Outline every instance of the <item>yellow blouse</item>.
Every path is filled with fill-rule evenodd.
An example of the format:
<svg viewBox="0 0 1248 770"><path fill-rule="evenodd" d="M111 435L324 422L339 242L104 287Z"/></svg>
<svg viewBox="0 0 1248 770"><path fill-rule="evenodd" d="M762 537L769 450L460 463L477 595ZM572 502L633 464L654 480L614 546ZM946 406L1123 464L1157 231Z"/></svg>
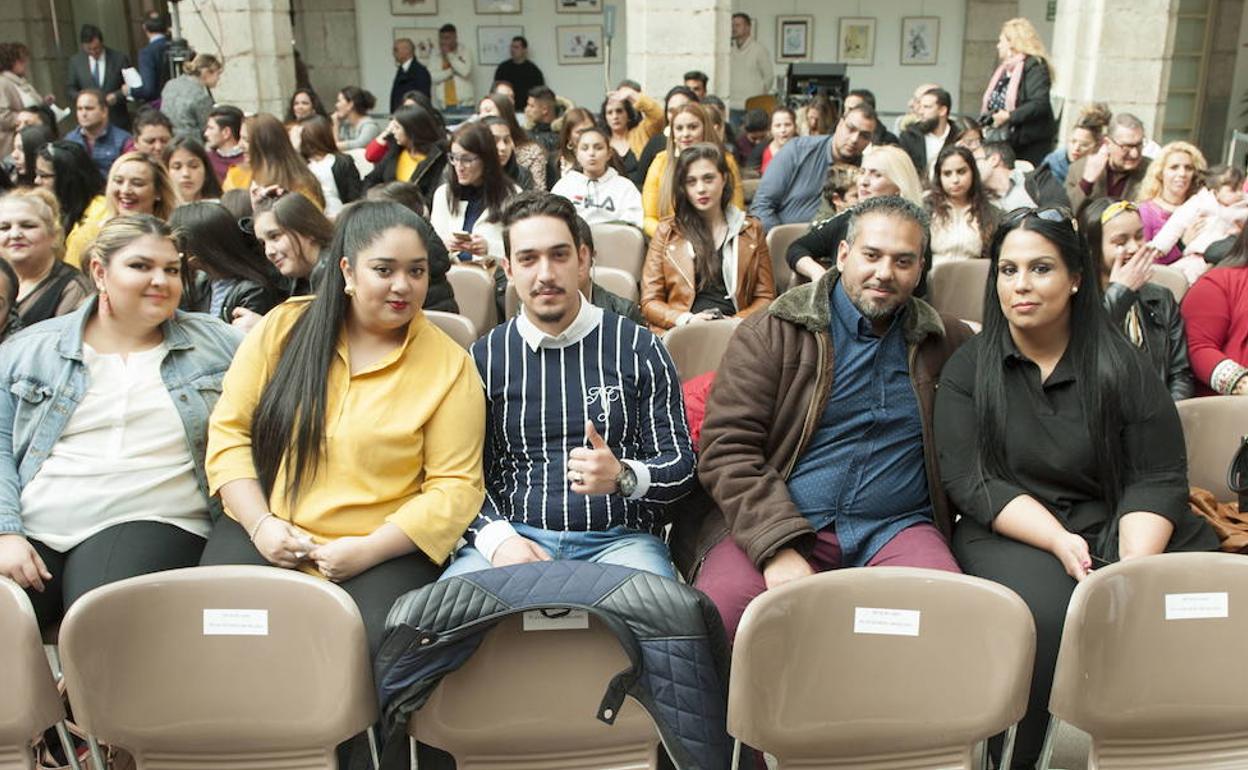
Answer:
<svg viewBox="0 0 1248 770"><path fill-rule="evenodd" d="M422 154L413 154L407 151L401 150L398 155L396 167L395 180L403 182L408 182L419 167L422 162L426 159L426 155Z"/></svg>
<svg viewBox="0 0 1248 770"><path fill-rule="evenodd" d="M230 167L222 184L223 191L229 191L235 189L249 190L252 176L250 166L243 163L239 163Z"/></svg>
<svg viewBox="0 0 1248 770"><path fill-rule="evenodd" d="M669 160L668 152L664 150L656 155L647 172L643 187L644 231L646 235L652 237L657 229L659 222L674 213L671 200L661 204L660 197L663 176L667 171ZM725 151L733 189L732 203L743 211L747 210L739 169L735 159L731 154ZM680 185L673 185L674 193L679 194Z"/></svg>
<svg viewBox="0 0 1248 770"><path fill-rule="evenodd" d="M81 263L83 255L88 247L93 243L107 215L107 209L106 198L102 195L98 195L90 203L84 212L82 217L68 235L66 239L66 250L63 262L77 268L85 268Z"/></svg>
<svg viewBox="0 0 1248 770"><path fill-rule="evenodd" d="M283 464L276 477L269 510L309 532L318 542L369 534L386 522L394 523L435 563L444 563L484 501L482 458L486 417L481 383L472 358L419 312L410 324L404 344L365 370L351 375L345 329L340 334L329 376L326 418L325 453L313 479L299 493L295 511L285 493L287 467ZM223 391L210 420L206 467L211 494L233 480L258 478L252 458L251 421L264 387L276 368L284 339L313 297L294 298L271 311L242 343L224 380Z"/></svg>

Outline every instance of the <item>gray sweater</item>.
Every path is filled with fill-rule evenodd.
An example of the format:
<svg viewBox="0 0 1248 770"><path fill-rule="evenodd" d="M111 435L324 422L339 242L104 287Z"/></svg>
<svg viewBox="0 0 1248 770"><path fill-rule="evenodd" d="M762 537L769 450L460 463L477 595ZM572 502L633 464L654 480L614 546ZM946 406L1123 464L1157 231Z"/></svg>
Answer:
<svg viewBox="0 0 1248 770"><path fill-rule="evenodd" d="M161 93L161 111L165 113L173 124L174 134L176 138L189 137L203 141L203 133L209 114L215 105L208 90L196 76L184 74L167 82Z"/></svg>
<svg viewBox="0 0 1248 770"><path fill-rule="evenodd" d="M812 222L819 207L823 186L832 160L831 149L832 135L794 137L772 158L751 203L750 213L760 219L766 231L780 224Z"/></svg>

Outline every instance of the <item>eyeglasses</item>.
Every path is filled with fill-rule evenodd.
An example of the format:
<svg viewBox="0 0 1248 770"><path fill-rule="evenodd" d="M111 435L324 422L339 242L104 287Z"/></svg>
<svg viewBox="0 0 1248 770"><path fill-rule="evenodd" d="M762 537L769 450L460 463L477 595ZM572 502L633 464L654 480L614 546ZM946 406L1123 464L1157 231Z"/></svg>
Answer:
<svg viewBox="0 0 1248 770"><path fill-rule="evenodd" d="M1009 212L1002 221L1001 226L1005 228L1011 228L1020 224L1029 217L1035 217L1045 221L1056 223L1062 223L1073 226L1071 211L1063 207L1050 207L1035 209L1027 207L1020 207Z"/></svg>
<svg viewBox="0 0 1248 770"><path fill-rule="evenodd" d="M1143 152L1144 142L1130 143L1125 143L1119 142L1110 137L1108 140L1126 152L1134 154Z"/></svg>
<svg viewBox="0 0 1248 770"><path fill-rule="evenodd" d="M468 154L462 154L458 155L450 155L450 164L457 166L471 166L477 163L481 160L479 156Z"/></svg>
<svg viewBox="0 0 1248 770"><path fill-rule="evenodd" d="M1138 207L1132 202L1125 200L1121 200L1113 203L1106 208L1099 217L1101 225L1104 225L1120 214L1127 212L1134 212L1138 211Z"/></svg>

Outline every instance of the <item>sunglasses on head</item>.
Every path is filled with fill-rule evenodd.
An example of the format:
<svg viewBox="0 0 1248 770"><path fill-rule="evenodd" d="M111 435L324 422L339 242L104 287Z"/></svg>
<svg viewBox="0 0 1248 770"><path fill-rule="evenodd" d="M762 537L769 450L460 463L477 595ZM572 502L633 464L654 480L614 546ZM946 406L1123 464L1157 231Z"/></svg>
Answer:
<svg viewBox="0 0 1248 770"><path fill-rule="evenodd" d="M1020 224L1029 217L1035 217L1045 221L1073 225L1071 212L1063 207L1049 207L1036 209L1027 207L1020 207L1009 212L1002 221L1002 227L1011 228Z"/></svg>

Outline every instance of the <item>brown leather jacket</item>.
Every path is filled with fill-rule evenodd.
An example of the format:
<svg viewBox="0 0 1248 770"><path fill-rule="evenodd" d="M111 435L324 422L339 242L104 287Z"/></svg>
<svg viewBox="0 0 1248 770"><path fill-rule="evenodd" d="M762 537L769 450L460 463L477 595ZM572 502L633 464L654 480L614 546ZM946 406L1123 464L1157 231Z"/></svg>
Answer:
<svg viewBox="0 0 1248 770"><path fill-rule="evenodd" d="M651 331L659 335L679 324L679 317L690 310L697 293L693 251L688 242L679 232L672 217L661 222L651 241L643 269L640 305ZM734 295L738 318L744 318L766 307L776 296L771 261L760 221L753 217L746 217L736 208L730 210L729 227L740 227L735 246L736 262L736 282Z"/></svg>
<svg viewBox="0 0 1248 770"><path fill-rule="evenodd" d="M815 284L806 284L786 292L765 311L743 322L734 334L718 370L702 426L699 477L711 499L705 517L677 519L672 536L672 551L677 564L691 581L707 552L729 532L759 568L780 548L788 546L807 553L814 542L814 529L795 507L788 493L787 480L815 430L831 393L834 355L829 328L831 308L830 291L840 274L833 267ZM932 498L934 522L947 538L951 529L951 511L941 483L932 429L935 395L943 363L973 332L952 316L943 316L922 300L910 299L902 329L908 346L911 378L920 409L927 481Z"/></svg>

